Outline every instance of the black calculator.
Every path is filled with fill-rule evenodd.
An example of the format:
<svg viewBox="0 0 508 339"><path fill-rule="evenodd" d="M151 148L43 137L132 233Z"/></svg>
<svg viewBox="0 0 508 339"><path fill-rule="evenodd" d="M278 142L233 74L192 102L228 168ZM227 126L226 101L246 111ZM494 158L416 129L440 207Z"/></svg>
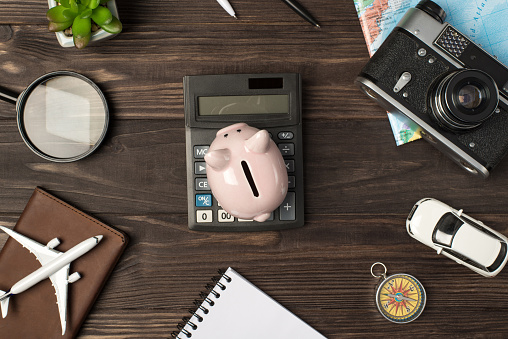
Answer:
<svg viewBox="0 0 508 339"><path fill-rule="evenodd" d="M301 78L296 72L283 74L237 74L185 76L183 80L186 133L186 151L188 214L188 224L190 229L200 231L251 231L276 230L300 227L304 225L303 157L302 150ZM238 122L243 122L253 127L267 130L283 155L288 174L288 192L284 201L271 215L269 219L263 222L239 219L231 215L222 208L214 197L208 185L204 157L218 130Z"/></svg>

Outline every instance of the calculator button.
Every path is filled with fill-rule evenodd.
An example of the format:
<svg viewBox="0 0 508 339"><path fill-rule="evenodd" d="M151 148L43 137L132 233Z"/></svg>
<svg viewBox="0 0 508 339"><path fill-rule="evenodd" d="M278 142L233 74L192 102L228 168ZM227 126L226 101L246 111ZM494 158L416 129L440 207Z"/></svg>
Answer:
<svg viewBox="0 0 508 339"><path fill-rule="evenodd" d="M287 171L288 172L294 172L295 166L294 167L295 163L294 160L284 160Z"/></svg>
<svg viewBox="0 0 508 339"><path fill-rule="evenodd" d="M234 217L224 210L218 210L218 221L221 222L232 222L234 221Z"/></svg>
<svg viewBox="0 0 508 339"><path fill-rule="evenodd" d="M292 143L282 143L278 144L279 149L283 156L289 156L294 155L294 144Z"/></svg>
<svg viewBox="0 0 508 339"><path fill-rule="evenodd" d="M241 222L251 222L254 220L250 219L240 219L239 217L238 221Z"/></svg>
<svg viewBox="0 0 508 339"><path fill-rule="evenodd" d="M205 175L206 173L206 162L195 162L194 165L194 173L200 175Z"/></svg>
<svg viewBox="0 0 508 339"><path fill-rule="evenodd" d="M213 221L212 210L197 210L196 213L196 219L198 223L210 223Z"/></svg>
<svg viewBox="0 0 508 339"><path fill-rule="evenodd" d="M278 133L278 138L281 140L289 140L293 139L294 135L293 132L287 131L289 132L285 132L283 131Z"/></svg>
<svg viewBox="0 0 508 339"><path fill-rule="evenodd" d="M295 192L288 192L283 202L280 206L280 220L295 220Z"/></svg>
<svg viewBox="0 0 508 339"><path fill-rule="evenodd" d="M295 188L295 176L288 176L288 188Z"/></svg>
<svg viewBox="0 0 508 339"><path fill-rule="evenodd" d="M195 206L198 207L211 207L212 205L212 195L210 194L196 194L196 199Z"/></svg>
<svg viewBox="0 0 508 339"><path fill-rule="evenodd" d="M194 158L199 159L203 159L207 152L209 148L209 146L194 146Z"/></svg>
<svg viewBox="0 0 508 339"><path fill-rule="evenodd" d="M197 191L209 191L210 189L208 185L208 179L206 178L196 178L195 181L195 186Z"/></svg>

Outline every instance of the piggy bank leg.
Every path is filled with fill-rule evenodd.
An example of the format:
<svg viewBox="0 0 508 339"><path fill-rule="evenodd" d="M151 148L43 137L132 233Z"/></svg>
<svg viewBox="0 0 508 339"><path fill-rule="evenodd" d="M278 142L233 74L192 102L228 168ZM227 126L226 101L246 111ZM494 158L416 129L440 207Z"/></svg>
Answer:
<svg viewBox="0 0 508 339"><path fill-rule="evenodd" d="M266 221L269 217L270 217L271 213L266 213L259 215L255 217L254 218L255 221L262 222Z"/></svg>

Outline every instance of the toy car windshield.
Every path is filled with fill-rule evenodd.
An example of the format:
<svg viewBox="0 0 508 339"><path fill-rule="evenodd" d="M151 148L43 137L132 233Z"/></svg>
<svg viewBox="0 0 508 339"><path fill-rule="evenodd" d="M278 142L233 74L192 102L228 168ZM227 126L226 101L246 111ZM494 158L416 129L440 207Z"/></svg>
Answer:
<svg viewBox="0 0 508 339"><path fill-rule="evenodd" d="M432 237L434 244L453 249L453 251L473 261L482 267L490 267L498 261L500 253L506 245L497 237L483 227L473 222L469 223L470 219L464 220L453 213L449 212L441 217L437 224ZM484 249L478 252L478 248Z"/></svg>
<svg viewBox="0 0 508 339"><path fill-rule="evenodd" d="M459 229L464 223L463 221L458 218L450 212L443 215L438 222L434 230L432 237L433 242L442 246L451 247L453 239L456 233Z"/></svg>

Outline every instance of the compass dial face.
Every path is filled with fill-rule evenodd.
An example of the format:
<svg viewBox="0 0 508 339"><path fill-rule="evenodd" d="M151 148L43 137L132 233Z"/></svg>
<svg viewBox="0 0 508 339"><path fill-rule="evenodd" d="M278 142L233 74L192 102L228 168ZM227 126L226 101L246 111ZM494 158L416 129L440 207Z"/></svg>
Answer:
<svg viewBox="0 0 508 339"><path fill-rule="evenodd" d="M389 320L398 323L407 323L416 319L423 311L426 301L426 296L424 288L416 278L406 274L395 274L385 279L379 286L377 291L376 300L377 306L382 315Z"/></svg>

